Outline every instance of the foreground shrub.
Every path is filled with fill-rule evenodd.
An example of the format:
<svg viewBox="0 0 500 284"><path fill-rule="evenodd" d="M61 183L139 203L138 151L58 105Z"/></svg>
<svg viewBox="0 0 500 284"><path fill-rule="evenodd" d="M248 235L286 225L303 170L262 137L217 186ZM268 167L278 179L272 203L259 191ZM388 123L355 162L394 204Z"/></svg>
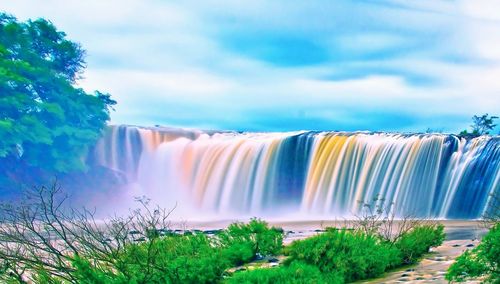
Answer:
<svg viewBox="0 0 500 284"><path fill-rule="evenodd" d="M204 235L190 235L188 236L168 236L137 244L129 245L121 254L116 256L116 261L113 267L103 265L94 259L89 259L76 256L71 261L73 271L70 283L83 283L93 284L97 283L110 284L143 283L213 283L221 280L225 270L230 267L230 263L222 257L221 248L213 247L210 240ZM55 276L50 276L41 269L38 275L38 280L42 283L59 283L62 278Z"/></svg>
<svg viewBox="0 0 500 284"><path fill-rule="evenodd" d="M414 228L400 237L394 244L396 248L400 251L403 264L411 264L416 262L424 254L428 252L430 248L441 245L445 237L444 230L444 226L440 224L429 224L425 225L421 225Z"/></svg>
<svg viewBox="0 0 500 284"><path fill-rule="evenodd" d="M298 261L318 267L321 272L340 276L343 281L348 282L377 276L383 273L388 267L396 265L400 261L398 250L385 242L381 242L379 238L373 235L368 235L362 232L354 231L332 229L324 233L304 240L296 241L286 250L289 257L286 262L293 262Z"/></svg>
<svg viewBox="0 0 500 284"><path fill-rule="evenodd" d="M227 229L222 231L217 237L221 245L224 249L224 256L228 259L235 265L239 265L251 261L257 255L263 256L276 255L281 252L283 239L283 230L274 227L270 228L266 222L256 219L252 219L248 224L240 223L231 224Z"/></svg>
<svg viewBox="0 0 500 284"><path fill-rule="evenodd" d="M213 283L221 281L226 269L245 263L253 259L256 253L267 255L279 253L282 245L282 232L274 228L269 228L265 222L253 219L249 224L238 223L230 225L227 229L222 231L218 236L211 238L203 234L181 235L171 235L163 237L153 233L154 237L142 242L128 245L121 253L117 255L113 270L106 269L89 259L77 259L72 263L77 272L73 273L78 283L110 283L114 284L123 283Z"/></svg>
<svg viewBox="0 0 500 284"><path fill-rule="evenodd" d="M129 247L117 262L117 268L124 272L131 279L137 279L137 283L212 283L221 278L224 272L230 265L229 261L222 257L222 248L214 247L208 237L202 234L195 235L165 237L153 242L151 241L135 245Z"/></svg>
<svg viewBox="0 0 500 284"><path fill-rule="evenodd" d="M305 283L317 284L330 283L328 284L343 283L342 277L336 277L332 276L328 278L324 276L318 268L314 266L298 262L294 262L287 266L282 266L274 268L269 268L257 269L249 271L238 272L232 277L227 280L226 283L231 284L261 284L265 283L282 284L288 283L295 284L307 284Z"/></svg>
<svg viewBox="0 0 500 284"><path fill-rule="evenodd" d="M492 283L500 283L500 223L496 223L491 229L478 246L470 251L467 251L456 259L456 260L449 268L446 276L446 280L462 282L471 278L482 277L486 277L485 281Z"/></svg>
<svg viewBox="0 0 500 284"><path fill-rule="evenodd" d="M265 222L253 219L249 224L234 224L217 236L209 237L203 234L181 235L170 234L168 218L171 211L156 207L151 207L146 199L139 199L140 207L125 217L116 217L103 222L95 220L92 211L71 209L64 206L66 197L55 184L52 188L38 187L22 201L14 204L10 203L0 205L0 283L97 283L110 284L133 283L212 283L221 281L226 269L253 259L256 254L267 255L280 253L284 233L280 229L269 228Z"/></svg>

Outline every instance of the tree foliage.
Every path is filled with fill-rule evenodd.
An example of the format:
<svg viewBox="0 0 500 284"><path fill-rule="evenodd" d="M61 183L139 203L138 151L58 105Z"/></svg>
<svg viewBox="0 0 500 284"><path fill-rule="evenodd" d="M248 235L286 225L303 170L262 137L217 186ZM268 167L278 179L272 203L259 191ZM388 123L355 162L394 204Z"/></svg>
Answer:
<svg viewBox="0 0 500 284"><path fill-rule="evenodd" d="M490 131L494 129L497 125L494 120L498 119L498 116L489 116L487 113L480 116L476 115L475 114L472 118L472 123L471 127L472 131L470 134L467 130L463 130L460 134L460 135L465 136L473 136L473 137L482 135L486 135L490 134Z"/></svg>
<svg viewBox="0 0 500 284"><path fill-rule="evenodd" d="M487 113L480 116L474 115L472 118L473 124L471 125L473 132L478 134L481 135L487 134L496 127L496 124L494 124L494 120L499 118L496 116L489 116Z"/></svg>
<svg viewBox="0 0 500 284"><path fill-rule="evenodd" d="M2 173L6 173L12 179L19 179L43 173L65 173L86 168L82 158L86 153L88 146L96 141L109 118L110 108L116 103L107 95L97 91L93 94L87 93L76 84L82 73L85 66L85 53L79 44L68 40L65 33L57 30L51 22L43 19L21 22L9 15L0 13L0 162Z"/></svg>
<svg viewBox="0 0 500 284"><path fill-rule="evenodd" d="M225 230L218 235L218 239L221 246L228 248L224 252L226 257L235 265L240 265L254 259L256 255L265 256L278 255L281 251L283 244L283 230L278 228L273 227L269 228L268 224L264 221L256 219L252 219L248 224L242 223L233 223Z"/></svg>

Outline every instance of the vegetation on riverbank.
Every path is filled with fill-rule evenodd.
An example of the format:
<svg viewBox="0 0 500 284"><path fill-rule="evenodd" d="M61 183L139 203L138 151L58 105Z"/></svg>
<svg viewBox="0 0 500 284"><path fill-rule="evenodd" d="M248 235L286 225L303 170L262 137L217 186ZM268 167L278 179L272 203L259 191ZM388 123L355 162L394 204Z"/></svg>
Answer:
<svg viewBox="0 0 500 284"><path fill-rule="evenodd" d="M446 279L450 281L463 282L472 279L483 278L486 283L500 283L500 224L497 220L497 223L493 225L488 233L483 238L480 244L472 250L467 250L460 256L456 260L449 268L446 277Z"/></svg>
<svg viewBox="0 0 500 284"><path fill-rule="evenodd" d="M296 241L289 246L285 248L285 253L288 257L281 267L266 269L259 269L237 273L226 281L230 283L347 283L379 276L389 269L418 261L421 256L429 251L430 247L440 245L444 239L443 226L435 224L418 225L402 235L397 241L393 242L383 239L380 235L372 234L367 234L357 229L340 229L330 228L324 233L302 240Z"/></svg>
<svg viewBox="0 0 500 284"><path fill-rule="evenodd" d="M90 211L80 211L65 207L66 199L58 187L40 188L18 204L4 204L0 208L0 279L8 283L23 283L28 280L37 283L100 283L107 284L140 283L344 283L377 276L394 267L414 262L432 246L440 245L444 237L443 226L437 224L419 222L395 234L385 235L384 224L393 224L394 220L386 219L379 221L372 219L380 214L368 215L348 228L337 229L331 228L315 236L294 242L283 249L284 230L271 227L264 221L254 219L247 223L236 223L223 230L211 231L185 231L181 233L169 229L168 217L171 211L149 205L147 200L139 200L141 207L126 217L117 217L103 223L96 220ZM231 273L232 268L260 259L285 254L286 258L278 267Z"/></svg>
<svg viewBox="0 0 500 284"><path fill-rule="evenodd" d="M450 281L461 282L473 279L482 279L487 283L500 283L500 192L493 192L489 199L489 209L483 213L482 221L485 226L490 228L489 232L484 236L480 244L472 250L468 250L456 259L454 263L450 266L446 275L446 279Z"/></svg>
<svg viewBox="0 0 500 284"><path fill-rule="evenodd" d="M266 255L273 252L277 252L281 249L283 236L282 231L273 228L269 228L265 222L258 220L253 220L246 224L235 224L213 236L200 233L181 235L172 234L164 236L150 236L147 240L132 244L128 244L121 252L115 255L114 261L106 266L102 266L91 257L74 257L71 264L73 270L72 276L77 283L197 283L213 283L221 281L227 269L253 260L256 255ZM45 280L58 281L58 277L45 275Z"/></svg>
<svg viewBox="0 0 500 284"><path fill-rule="evenodd" d="M21 202L17 204L8 203L0 206L0 280L9 283L108 283L214 283L222 281L227 269L251 261L255 258L279 253L282 247L283 230L269 227L264 221L252 220L246 224L236 223L221 231L207 232L189 231L182 234L169 229L170 224L168 219L171 212L162 208L150 206L147 200L139 200L140 207L125 217L116 217L104 222L95 219L92 211L75 209L66 207L66 197L56 185L50 188L40 188L30 194Z"/></svg>

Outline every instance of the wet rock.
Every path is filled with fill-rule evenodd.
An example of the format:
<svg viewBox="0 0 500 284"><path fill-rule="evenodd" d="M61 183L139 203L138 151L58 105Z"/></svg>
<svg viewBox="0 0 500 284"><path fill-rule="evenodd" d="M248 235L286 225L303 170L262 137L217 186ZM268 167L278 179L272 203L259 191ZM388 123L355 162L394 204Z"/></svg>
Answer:
<svg viewBox="0 0 500 284"><path fill-rule="evenodd" d="M409 277L410 275L406 273L405 273L400 276L402 277Z"/></svg>
<svg viewBox="0 0 500 284"><path fill-rule="evenodd" d="M451 247L460 247L460 245L459 244L455 244Z"/></svg>
<svg viewBox="0 0 500 284"><path fill-rule="evenodd" d="M467 244L466 247L474 247L474 244Z"/></svg>
<svg viewBox="0 0 500 284"><path fill-rule="evenodd" d="M159 229L157 230L156 230L160 236L165 236L174 234L174 231L169 229Z"/></svg>
<svg viewBox="0 0 500 284"><path fill-rule="evenodd" d="M168 230L166 229L157 229L156 232L161 236L165 236L167 234Z"/></svg>
<svg viewBox="0 0 500 284"><path fill-rule="evenodd" d="M279 261L279 259L272 257L267 260L269 263L278 263Z"/></svg>
<svg viewBox="0 0 500 284"><path fill-rule="evenodd" d="M257 253L254 258L255 261L263 260L264 259L264 255L263 257L260 253Z"/></svg>
<svg viewBox="0 0 500 284"><path fill-rule="evenodd" d="M220 230L222 229L215 229L213 230L206 230L202 232L209 235L214 235L222 231Z"/></svg>
<svg viewBox="0 0 500 284"><path fill-rule="evenodd" d="M411 268L404 271L408 272L412 272L416 270L412 268Z"/></svg>

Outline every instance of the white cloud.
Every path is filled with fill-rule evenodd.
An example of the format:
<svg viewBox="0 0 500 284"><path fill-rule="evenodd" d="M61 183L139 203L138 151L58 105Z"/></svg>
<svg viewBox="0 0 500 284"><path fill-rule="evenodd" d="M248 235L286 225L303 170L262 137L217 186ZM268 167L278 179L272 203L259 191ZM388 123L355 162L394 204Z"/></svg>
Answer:
<svg viewBox="0 0 500 284"><path fill-rule="evenodd" d="M204 95L209 96L215 96L223 94L232 88L232 82L223 78L212 75L205 72L194 70L190 72L149 72L129 70L91 70L86 73L86 78L79 84L89 91L97 89L111 89L115 94L126 93L128 89L150 91L151 95L161 97L173 93L176 95L183 93L187 96L193 96L197 99L203 99Z"/></svg>
<svg viewBox="0 0 500 284"><path fill-rule="evenodd" d="M88 52L88 67L81 85L88 90L96 89L111 93L119 102L113 121L123 123L171 123L177 125L224 128L240 124L242 128L260 120L274 121L273 114L296 116L302 115L344 123L339 117L343 114L362 114L361 127L386 129L385 125L374 125L371 121L377 113L415 117L418 122L391 130L422 130L428 127L441 128L434 125L437 117L447 116L464 118L458 122L442 121L444 128L454 131L467 126L468 117L477 113L496 113L500 107L500 24L500 3L493 1L462 1L458 4L451 1L391 1L389 5L374 2L358 4L348 2L312 1L291 4L278 1L253 1L244 3L229 1L189 2L94 0L86 1L68 0L20 0L3 3L3 8L21 19L43 17L51 20L73 40L79 41ZM256 45L263 33L289 36L313 40L324 45L335 59L320 64L307 66L278 67L262 59L227 48L221 35L255 36ZM432 83L422 84L412 82L410 76L427 78ZM366 58L361 55L384 51L379 57ZM260 117L266 110L276 110L268 117ZM266 121L256 126L266 130ZM340 75L332 81L331 75ZM342 123L334 128L342 129Z"/></svg>
<svg viewBox="0 0 500 284"><path fill-rule="evenodd" d="M473 0L475 1L467 0L459 0L459 6L465 15L471 17L484 20L500 21L500 15L498 11L500 11L500 2L495 0Z"/></svg>

